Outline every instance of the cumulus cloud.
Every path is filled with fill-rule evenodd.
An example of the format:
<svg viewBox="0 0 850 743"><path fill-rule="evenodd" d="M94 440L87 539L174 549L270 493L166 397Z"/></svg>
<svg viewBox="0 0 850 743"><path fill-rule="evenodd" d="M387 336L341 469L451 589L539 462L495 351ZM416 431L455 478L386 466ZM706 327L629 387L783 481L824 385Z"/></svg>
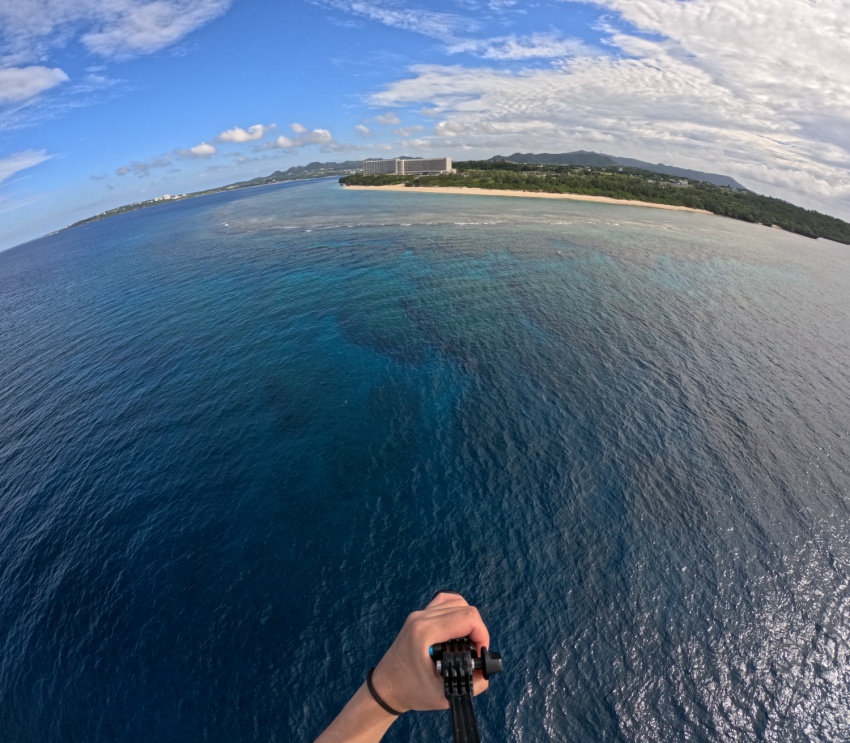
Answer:
<svg viewBox="0 0 850 743"><path fill-rule="evenodd" d="M22 151L5 158L0 158L0 183L4 182L16 174L22 171L36 166L52 158L45 150L30 150Z"/></svg>
<svg viewBox="0 0 850 743"><path fill-rule="evenodd" d="M407 137L412 134L417 133L423 130L425 128L421 125L415 125L408 127L402 127L392 130L392 133L403 137Z"/></svg>
<svg viewBox="0 0 850 743"><path fill-rule="evenodd" d="M387 112L387 113L376 116L372 119L377 123L383 125L396 125L401 123L401 121L395 113L391 112Z"/></svg>
<svg viewBox="0 0 850 743"><path fill-rule="evenodd" d="M224 13L232 0L17 0L0 4L0 55L10 64L39 59L51 48L64 46L77 39L93 53L109 58L126 58L157 51L175 43L194 30Z"/></svg>
<svg viewBox="0 0 850 743"><path fill-rule="evenodd" d="M291 138L286 136L281 135L274 141L273 146L279 148L290 150L295 150L302 146L316 144L326 146L332 145L334 141L330 132L325 129L319 129L309 130L305 127L299 124L293 124L291 127L296 136Z"/></svg>
<svg viewBox="0 0 850 743"><path fill-rule="evenodd" d="M371 130L366 125L359 124L354 127L355 132L362 136L367 137L371 136L372 134Z"/></svg>
<svg viewBox="0 0 850 743"><path fill-rule="evenodd" d="M324 129L316 129L302 136L305 143L314 144L326 144L332 142L333 138L329 131Z"/></svg>
<svg viewBox="0 0 850 743"><path fill-rule="evenodd" d="M216 137L217 141L221 142L244 143L261 139L270 131L275 127L272 126L265 126L260 124L256 124L251 126L246 130L239 127L235 127L223 132Z"/></svg>
<svg viewBox="0 0 850 743"><path fill-rule="evenodd" d="M189 149L189 152L196 157L208 157L216 154L216 148L212 145L204 142Z"/></svg>
<svg viewBox="0 0 850 743"><path fill-rule="evenodd" d="M217 150L215 146L206 142L203 142L190 148L182 149L176 149L172 152L175 155L182 158L207 158L216 154Z"/></svg>
<svg viewBox="0 0 850 743"><path fill-rule="evenodd" d="M0 104L19 102L33 97L69 80L68 76L62 69L37 66L0 69Z"/></svg>
<svg viewBox="0 0 850 743"><path fill-rule="evenodd" d="M847 0L688 0L586 0L609 11L607 37L610 53L577 54L545 69L506 70L479 66L420 65L411 68L411 74L371 96L371 104L381 108L425 105L440 115L434 135L448 143L507 149L529 147L559 150L610 141L609 152L709 170L723 170L752 188L850 218L850 51L847 40Z"/></svg>

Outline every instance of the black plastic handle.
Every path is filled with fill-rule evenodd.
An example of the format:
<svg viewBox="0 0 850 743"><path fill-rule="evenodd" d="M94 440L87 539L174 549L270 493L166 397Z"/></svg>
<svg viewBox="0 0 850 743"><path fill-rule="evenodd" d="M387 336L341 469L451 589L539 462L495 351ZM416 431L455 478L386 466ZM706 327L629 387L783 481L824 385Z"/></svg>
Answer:
<svg viewBox="0 0 850 743"><path fill-rule="evenodd" d="M455 743L481 743L472 705L473 689L473 674L475 670L481 670L485 678L489 679L491 675L503 671L502 659L500 653L492 653L483 647L479 658L475 646L467 636L443 643L436 644L429 649L431 657L444 680L444 688L451 712L453 736Z"/></svg>
<svg viewBox="0 0 850 743"><path fill-rule="evenodd" d="M449 699L452 723L453 738L456 743L481 743L472 705L472 696L454 696Z"/></svg>

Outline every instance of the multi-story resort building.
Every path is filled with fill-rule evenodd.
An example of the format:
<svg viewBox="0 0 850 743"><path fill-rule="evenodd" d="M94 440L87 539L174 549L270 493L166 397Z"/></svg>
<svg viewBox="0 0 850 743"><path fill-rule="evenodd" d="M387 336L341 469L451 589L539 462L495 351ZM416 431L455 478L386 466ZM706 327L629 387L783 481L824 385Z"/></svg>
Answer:
<svg viewBox="0 0 850 743"><path fill-rule="evenodd" d="M393 174L400 175L420 175L448 173L452 172L452 159L447 157L430 159L416 158L399 158L387 160L379 159L372 159L363 161L363 170L365 175Z"/></svg>

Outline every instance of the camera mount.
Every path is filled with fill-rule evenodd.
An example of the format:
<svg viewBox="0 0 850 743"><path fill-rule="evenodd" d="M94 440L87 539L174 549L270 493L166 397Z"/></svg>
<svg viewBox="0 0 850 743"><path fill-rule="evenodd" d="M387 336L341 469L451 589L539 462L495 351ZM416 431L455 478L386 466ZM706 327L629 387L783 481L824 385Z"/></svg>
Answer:
<svg viewBox="0 0 850 743"><path fill-rule="evenodd" d="M445 696L449 702L451 714L453 735L455 743L481 743L472 705L473 689L473 673L477 670L481 671L485 679L489 679L491 675L503 671L501 654L489 651L483 646L479 657L474 643L467 637L433 645L429 648L430 655L444 681Z"/></svg>

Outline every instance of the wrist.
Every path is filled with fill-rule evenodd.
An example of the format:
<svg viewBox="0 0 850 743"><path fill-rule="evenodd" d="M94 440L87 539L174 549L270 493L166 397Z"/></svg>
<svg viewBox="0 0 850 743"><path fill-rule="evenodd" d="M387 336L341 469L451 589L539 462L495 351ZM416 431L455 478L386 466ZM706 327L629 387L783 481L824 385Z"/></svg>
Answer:
<svg viewBox="0 0 850 743"><path fill-rule="evenodd" d="M386 684L386 675L380 664L370 669L367 675L367 689L377 705L383 709L387 714L396 717L409 711L409 707L402 705L395 697L392 683Z"/></svg>
<svg viewBox="0 0 850 743"><path fill-rule="evenodd" d="M376 704L364 681L331 725L317 738L316 743L378 743L397 718L387 713Z"/></svg>

